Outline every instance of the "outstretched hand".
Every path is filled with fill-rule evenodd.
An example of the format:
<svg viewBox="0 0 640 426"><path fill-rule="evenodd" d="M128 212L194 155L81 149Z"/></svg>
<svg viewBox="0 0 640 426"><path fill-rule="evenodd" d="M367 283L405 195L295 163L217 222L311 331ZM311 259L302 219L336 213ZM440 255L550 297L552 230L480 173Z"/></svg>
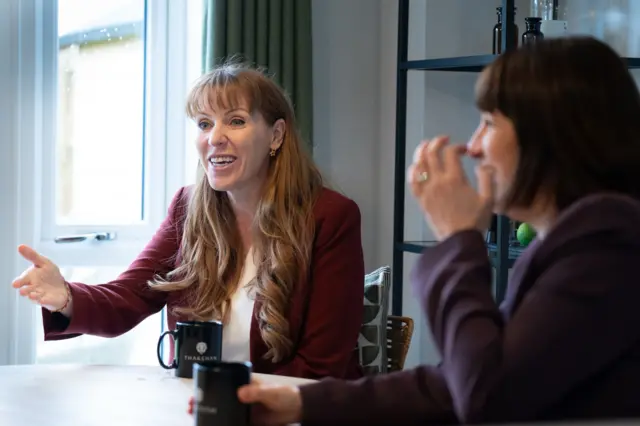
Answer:
<svg viewBox="0 0 640 426"><path fill-rule="evenodd" d="M419 204L431 229L438 240L444 240L453 234L463 230L476 229L482 232L486 230L490 224L494 202L493 179L492 169L482 166L475 167L478 183L478 190L473 188L466 177L462 166L461 157L467 152L464 145L449 145L449 137L441 136L420 144L415 151L413 162L408 169L407 175L412 193Z"/></svg>
<svg viewBox="0 0 640 426"><path fill-rule="evenodd" d="M13 281L12 286L19 290L20 295L26 297L51 311L60 309L66 304L68 297L68 291L63 277L60 272L59 268L51 261L37 252L29 246L21 245L18 250L22 257L33 264L28 268L17 278Z"/></svg>

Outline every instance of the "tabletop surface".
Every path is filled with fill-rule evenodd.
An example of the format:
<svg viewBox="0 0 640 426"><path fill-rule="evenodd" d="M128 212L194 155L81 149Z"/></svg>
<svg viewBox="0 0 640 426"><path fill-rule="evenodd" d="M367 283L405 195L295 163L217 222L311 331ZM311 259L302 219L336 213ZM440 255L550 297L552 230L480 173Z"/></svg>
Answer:
<svg viewBox="0 0 640 426"><path fill-rule="evenodd" d="M193 426L193 418L187 414L188 399L193 393L192 380L176 378L173 372L152 366L51 365L20 365L16 366L0 366L0 426L114 426ZM255 374L253 375L266 382L300 384L312 381L287 377Z"/></svg>

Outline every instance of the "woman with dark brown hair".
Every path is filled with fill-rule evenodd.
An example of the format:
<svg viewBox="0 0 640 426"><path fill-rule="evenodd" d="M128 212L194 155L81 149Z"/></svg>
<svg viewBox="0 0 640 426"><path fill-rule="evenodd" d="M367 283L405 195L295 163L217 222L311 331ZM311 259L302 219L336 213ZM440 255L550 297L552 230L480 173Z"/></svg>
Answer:
<svg viewBox="0 0 640 426"><path fill-rule="evenodd" d="M255 423L273 425L299 421L304 425L395 425L502 422L640 417L640 286L637 281L637 267L640 257L640 94L623 61L611 48L592 38L551 39L502 54L480 74L475 95L482 120L466 147L449 143L445 136L420 144L408 172L409 184L440 244L424 251L413 269L412 283L442 357L441 364L348 382L330 379L298 388L265 386L257 382L239 389L240 400L256 404ZM492 268L483 237L493 212L534 225L538 236L516 263L504 303L499 307L491 296ZM464 175L459 157L467 154L478 161L476 190Z"/></svg>
<svg viewBox="0 0 640 426"><path fill-rule="evenodd" d="M108 337L119 336L167 305L169 329L182 320L223 321L222 359L228 361L251 361L256 372L311 378L332 377L358 379L362 374L355 349L363 316L364 269L359 208L353 201L325 187L320 173L304 148L296 126L293 109L283 90L263 72L236 64L226 64L211 71L198 79L187 100L187 114L199 128L196 144L201 162L197 185L180 189L171 203L167 217L154 236L132 265L113 282L97 286L66 282L54 263L24 245L18 251L34 265L12 283L22 294L43 306L45 340L64 339L86 334Z"/></svg>

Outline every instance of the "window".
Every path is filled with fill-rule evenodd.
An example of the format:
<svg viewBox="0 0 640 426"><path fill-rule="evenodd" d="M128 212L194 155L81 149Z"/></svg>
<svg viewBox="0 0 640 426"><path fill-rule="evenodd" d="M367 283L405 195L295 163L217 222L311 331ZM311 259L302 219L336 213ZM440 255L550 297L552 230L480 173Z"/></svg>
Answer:
<svg viewBox="0 0 640 426"><path fill-rule="evenodd" d="M18 127L24 138L20 144L20 169L33 172L21 175L21 210L27 212L23 220L31 226L18 226L18 242L30 244L58 265L66 279L91 285L112 281L125 269L149 240L165 216L170 199L185 179L184 160L185 119L183 103L187 87L187 43L193 35L187 32L188 3L165 0L7 0L20 9L20 72L21 85L18 91L21 101ZM40 309L24 299L16 299L15 327L8 339L15 348L14 362L63 363L157 364L156 342L165 325L164 312L151 316L125 335L110 339L88 336L52 342L43 342Z"/></svg>
<svg viewBox="0 0 640 426"><path fill-rule="evenodd" d="M137 240L128 231L135 229L137 238L143 239L151 224L145 206L150 194L145 193L147 153L157 147L146 143L147 91L152 71L145 73L146 52L153 41L147 31L147 5L145 0L57 0L57 58L50 64L57 76L52 97L56 131L54 138L44 139L44 149L53 148L51 154L43 157L43 168L48 171L42 184L48 197L44 197L42 217L42 251L58 265L67 281L97 284L115 279L137 255L136 245L123 246L128 242ZM36 345L36 363L58 362L126 364L155 362L155 340L163 327L163 314L155 314L125 335L112 339L84 336L68 340L44 343L41 328ZM98 262L108 246L119 248L120 258ZM93 250L83 260L70 253L90 246ZM78 241L79 237L97 234L112 235L106 242L90 238ZM162 182L150 182L153 188L163 187Z"/></svg>
<svg viewBox="0 0 640 426"><path fill-rule="evenodd" d="M136 224L145 219L143 198L145 140L144 136L145 96L145 0L90 1L84 0L58 0L58 83L57 87L58 135L56 143L55 180L56 225L127 225Z"/></svg>

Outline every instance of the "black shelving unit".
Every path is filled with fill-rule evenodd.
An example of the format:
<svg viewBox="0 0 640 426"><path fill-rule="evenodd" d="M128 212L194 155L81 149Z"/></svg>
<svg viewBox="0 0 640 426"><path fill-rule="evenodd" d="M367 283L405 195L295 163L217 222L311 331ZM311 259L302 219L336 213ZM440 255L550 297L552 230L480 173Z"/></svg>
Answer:
<svg viewBox="0 0 640 426"><path fill-rule="evenodd" d="M394 216L394 243L392 273L392 311L394 315L402 315L404 261L404 253L420 253L435 242L423 241L404 241L405 172L406 168L407 83L409 71L440 71L479 72L496 58L493 54L417 60L408 60L409 28L409 0L398 0L399 4L398 17L396 117L395 149ZM497 230L496 243L487 245L496 274L496 299L500 301L504 298L508 277L508 271L522 249L509 247L510 223L508 218L502 216L497 219ZM514 21L514 0L502 0L503 19L502 24L502 52L514 48L514 39L511 35L510 30Z"/></svg>
<svg viewBox="0 0 640 426"><path fill-rule="evenodd" d="M394 243L392 273L392 292L393 298L392 309L393 315L402 315L403 283L403 267L404 253L419 253L436 242L430 241L404 241L404 220L406 153L406 140L407 80L409 71L440 71L479 72L497 57L493 54L418 60L408 60L409 26L409 0L399 0L398 23L397 78L396 110L394 208ZM496 280L495 295L498 302L504 298L508 280L508 271L524 248L510 245L511 226L508 217L500 216L497 219L497 233L495 243L488 243L487 246L491 261L495 269ZM514 0L502 0L502 53L516 47L511 32L514 21ZM640 69L640 58L624 58L629 69Z"/></svg>

